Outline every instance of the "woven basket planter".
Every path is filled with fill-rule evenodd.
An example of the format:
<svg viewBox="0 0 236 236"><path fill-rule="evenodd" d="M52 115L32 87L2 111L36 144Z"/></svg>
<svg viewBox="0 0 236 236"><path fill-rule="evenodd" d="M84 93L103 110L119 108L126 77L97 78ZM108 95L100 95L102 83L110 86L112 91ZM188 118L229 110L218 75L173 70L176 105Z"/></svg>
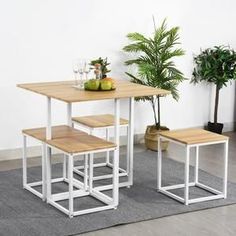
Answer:
<svg viewBox="0 0 236 236"><path fill-rule="evenodd" d="M150 125L152 126L147 126L144 138L145 142L146 148L154 151L158 151L158 140L157 142L158 134L159 132L169 130L167 127L160 127L160 128L158 131L155 125ZM161 150L163 151L167 150L169 143L168 141L164 141L162 142L161 143Z"/></svg>

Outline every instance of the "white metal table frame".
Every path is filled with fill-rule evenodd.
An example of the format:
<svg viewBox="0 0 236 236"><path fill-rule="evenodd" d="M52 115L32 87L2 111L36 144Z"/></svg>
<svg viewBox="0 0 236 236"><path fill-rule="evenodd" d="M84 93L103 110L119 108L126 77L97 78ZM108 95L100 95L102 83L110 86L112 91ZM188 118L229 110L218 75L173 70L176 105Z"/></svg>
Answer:
<svg viewBox="0 0 236 236"><path fill-rule="evenodd" d="M129 165L129 171L128 180L127 182L119 183L119 187L124 187L133 185L133 143L134 139L133 135L134 125L134 97L129 97L129 131L128 135L129 135L128 139L129 141L128 145ZM114 152L114 156L119 156L120 128L120 99L115 97L114 102L114 114L115 118L114 127L114 135L115 143L117 147ZM49 140L52 138L52 119L51 106L52 99L51 97L47 97L47 119L46 124L47 122L46 129L46 139ZM67 124L72 127L72 103L67 103ZM113 184L109 185L96 187L93 189L96 191L103 191L113 189ZM49 158L50 160L51 152L51 147L47 145L46 156L47 160ZM63 169L63 175L66 179L66 159L64 156ZM117 162L113 164L114 168L118 170L119 164L119 157ZM117 201L116 205L118 205L119 199L118 195L120 191L116 190L118 191L115 191L117 195L116 197ZM116 164L117 166L116 168L115 166ZM118 172L117 175L118 177Z"/></svg>
<svg viewBox="0 0 236 236"><path fill-rule="evenodd" d="M158 138L158 150L162 150L160 148L160 144L162 140L166 140L177 144L185 148L185 171L184 184L180 184L167 186L162 186L162 152L158 151L157 159L157 171L158 175L157 180L157 190L162 193L178 201L187 205L194 203L200 202L225 198L227 197L227 186L228 164L228 138L227 140L211 142L194 144L189 145L173 140L174 139L164 137L160 134ZM222 191L217 190L204 184L199 182L199 177L198 179L199 171L199 147L204 146L211 145L216 144L224 144L224 164L223 183L223 187ZM211 193L215 195L210 196L202 197L191 199L189 199L189 187L193 186L198 187ZM194 182L189 182L189 169L190 161L189 163L190 155L190 148L196 148L196 155L194 173ZM184 188L184 198L181 197L169 191L170 190L178 189L180 188Z"/></svg>
<svg viewBox="0 0 236 236"><path fill-rule="evenodd" d="M81 127L87 130L90 135L94 135L94 131L99 130L103 130L105 129L106 136L106 140L109 141L110 141L110 129L114 129L114 125L110 126L99 127L93 128L83 124L76 121L72 121L72 125L78 125L78 127ZM120 125L120 128L124 127L127 131L127 148L126 165L126 169L119 167L119 177L124 177L129 175L129 161L130 163L129 156L129 145L128 147L129 139L129 125L127 124L124 124ZM96 163L92 166L94 166L94 168L98 167L107 167L112 169L113 167L113 163L110 162L110 153L108 150L106 153L105 161L100 163ZM74 166L74 173L75 173L83 177L84 177L84 173L83 171L85 167L83 166L85 165L80 165L78 166ZM103 175L95 176L94 175L93 180L100 180L112 178L114 176L111 174L105 174ZM84 158L86 158L85 155Z"/></svg>

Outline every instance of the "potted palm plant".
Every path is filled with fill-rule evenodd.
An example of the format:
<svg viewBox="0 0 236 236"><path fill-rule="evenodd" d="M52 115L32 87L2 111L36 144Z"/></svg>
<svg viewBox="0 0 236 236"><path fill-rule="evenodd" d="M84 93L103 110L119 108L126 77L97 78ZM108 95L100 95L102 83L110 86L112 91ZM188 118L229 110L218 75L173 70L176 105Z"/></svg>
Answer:
<svg viewBox="0 0 236 236"><path fill-rule="evenodd" d="M164 20L161 25L157 28L154 20L154 33L152 37L146 37L142 34L136 32L127 34L127 38L132 42L123 48L124 52L132 53L133 57L125 62L126 66L133 65L137 66L137 74L125 73L130 77L132 82L157 88L165 89L170 91L174 99L178 100L179 97L177 88L178 84L184 80L183 73L176 68L173 58L185 55L184 52L181 48L176 48L176 45L180 44L178 35L179 27L167 28L166 20ZM140 97L135 100L142 101L149 101L152 107L154 119L154 124L147 126L145 137L146 148L157 151L157 140L158 132L169 129L161 124L161 115L160 96L155 97L151 96L146 97ZM167 148L168 143L165 142L161 144L162 151Z"/></svg>
<svg viewBox="0 0 236 236"><path fill-rule="evenodd" d="M229 81L236 79L236 52L228 46L216 46L212 48L208 48L203 51L197 56L194 57L195 67L193 71L193 76L191 81L195 84L201 82L213 83L215 86L215 95L214 118L214 122L208 122L208 130L214 132L218 133L222 133L223 125L222 123L218 123L218 112L219 98L220 90L225 86L226 86Z"/></svg>

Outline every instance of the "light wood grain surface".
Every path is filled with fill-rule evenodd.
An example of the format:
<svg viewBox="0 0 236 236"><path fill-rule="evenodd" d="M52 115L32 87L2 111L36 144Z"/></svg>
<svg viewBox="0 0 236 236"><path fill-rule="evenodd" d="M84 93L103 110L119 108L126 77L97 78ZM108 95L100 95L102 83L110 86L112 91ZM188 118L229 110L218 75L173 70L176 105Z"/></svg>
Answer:
<svg viewBox="0 0 236 236"><path fill-rule="evenodd" d="M60 125L58 126L53 126L52 129L52 139L55 139L68 137L68 138L81 135L87 135L87 133L73 128L69 126L64 125ZM41 141L46 141L46 129L45 127L42 127L38 128L26 129L22 130L22 133L32 137Z"/></svg>
<svg viewBox="0 0 236 236"><path fill-rule="evenodd" d="M67 153L73 154L98 150L111 148L115 148L116 146L115 144L94 136L90 135L85 135L87 136L78 136L63 138L49 140L45 141L48 142L46 143Z"/></svg>
<svg viewBox="0 0 236 236"><path fill-rule="evenodd" d="M228 139L228 137L223 135L218 134L201 129L181 129L183 130L164 131L159 134L164 137L169 138L182 143L184 144L193 145L191 144L207 143L219 141L224 141Z"/></svg>
<svg viewBox="0 0 236 236"><path fill-rule="evenodd" d="M103 100L107 99L124 98L144 96L148 96L157 95L164 96L170 94L170 92L166 90L154 88L137 84L122 80L116 80L116 90L110 91L87 91L79 89L73 87L74 81L50 82L44 83L40 83L20 84L16 86L39 94L59 100L69 103L86 101Z"/></svg>
<svg viewBox="0 0 236 236"><path fill-rule="evenodd" d="M26 129L22 131L22 133L44 142L58 149L71 154L90 151L116 147L117 146L113 143L94 136L88 134L79 130L75 129L65 125L60 125L62 126L53 126L52 129L52 139L50 140L46 140L46 128L44 127L40 128Z"/></svg>
<svg viewBox="0 0 236 236"><path fill-rule="evenodd" d="M77 117L73 117L72 120L79 123L91 128L97 128L101 127L114 126L114 119L115 119L114 115L108 114L104 114L102 115L95 115L85 116ZM126 125L128 124L128 120L121 118L120 119L120 125Z"/></svg>

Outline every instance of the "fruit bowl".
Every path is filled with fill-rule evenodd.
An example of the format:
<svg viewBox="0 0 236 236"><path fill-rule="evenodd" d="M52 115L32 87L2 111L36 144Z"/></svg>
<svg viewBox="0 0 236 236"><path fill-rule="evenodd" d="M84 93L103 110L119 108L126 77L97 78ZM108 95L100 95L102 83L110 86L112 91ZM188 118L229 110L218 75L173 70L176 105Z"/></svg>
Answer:
<svg viewBox="0 0 236 236"><path fill-rule="evenodd" d="M83 89L87 91L100 92L111 91L116 90L116 88L112 88L108 90L109 89L104 90L100 89L95 90L93 89L85 88Z"/></svg>

